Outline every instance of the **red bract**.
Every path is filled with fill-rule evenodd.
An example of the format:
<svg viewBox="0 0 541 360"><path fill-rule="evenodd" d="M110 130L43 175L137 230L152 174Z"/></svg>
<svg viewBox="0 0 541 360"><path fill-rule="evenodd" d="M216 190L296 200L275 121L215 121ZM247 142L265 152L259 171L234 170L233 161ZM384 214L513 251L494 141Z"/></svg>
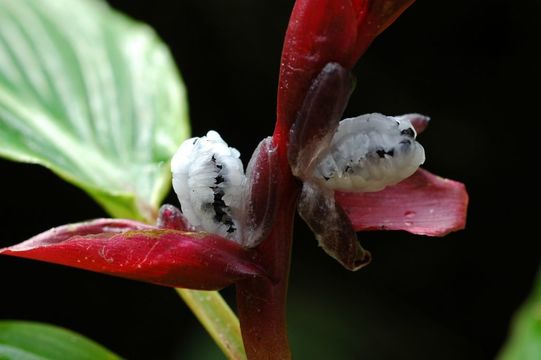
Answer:
<svg viewBox="0 0 541 360"><path fill-rule="evenodd" d="M403 230L416 234L434 236L443 236L453 231L463 229L465 225L468 197L463 184L458 182L436 176L425 170L421 169L409 178L394 186L390 186L378 193L355 193L337 192L335 196L336 200L348 214L356 231L375 230Z"/></svg>
<svg viewBox="0 0 541 360"><path fill-rule="evenodd" d="M173 287L181 287L204 290L215 290L223 288L241 279L263 275L264 271L254 261L250 260L248 251L233 242L211 234L159 229L138 222L126 220L101 219L92 221L58 227L45 232L20 244L0 250L0 254L45 261L127 278Z"/></svg>
<svg viewBox="0 0 541 360"><path fill-rule="evenodd" d="M360 57L376 37L392 23L415 0L296 0L287 31L282 54L278 92L277 125L275 136L280 141L287 141L287 132L294 121L308 89L314 79L328 62L336 62L348 69L352 68Z"/></svg>

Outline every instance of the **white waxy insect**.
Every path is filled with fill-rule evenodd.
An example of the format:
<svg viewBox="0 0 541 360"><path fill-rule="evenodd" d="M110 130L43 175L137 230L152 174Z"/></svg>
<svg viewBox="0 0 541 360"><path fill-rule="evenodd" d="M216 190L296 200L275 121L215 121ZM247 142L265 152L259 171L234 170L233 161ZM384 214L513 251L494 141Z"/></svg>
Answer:
<svg viewBox="0 0 541 360"><path fill-rule="evenodd" d="M180 201L183 214L194 230L200 230L220 235L238 242L242 232L240 219L243 211L244 190L246 179L239 152L225 143L217 132L209 131L206 136L191 138L182 143L172 159L171 166L173 177L173 187Z"/></svg>
<svg viewBox="0 0 541 360"><path fill-rule="evenodd" d="M387 186L395 184L412 175L425 160L424 148L415 140L416 132L410 121L408 116L391 117L376 113L372 113L342 120L332 139L331 143L325 154L321 158L314 172L314 177L320 180L326 187L339 190L362 192L372 192L381 190Z"/></svg>

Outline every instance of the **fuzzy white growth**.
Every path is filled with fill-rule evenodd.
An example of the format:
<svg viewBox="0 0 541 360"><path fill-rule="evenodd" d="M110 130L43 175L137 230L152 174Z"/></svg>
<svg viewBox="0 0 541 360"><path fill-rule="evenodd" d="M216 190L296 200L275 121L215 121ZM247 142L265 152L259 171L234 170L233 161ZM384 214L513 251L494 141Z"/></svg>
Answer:
<svg viewBox="0 0 541 360"><path fill-rule="evenodd" d="M242 211L243 191L246 180L242 163L239 158L240 154L236 149L229 147L216 131L209 131L206 136L192 138L183 142L172 159L171 166L173 177L173 187L180 201L182 212L193 228L216 234L238 241L241 233L239 216Z"/></svg>
<svg viewBox="0 0 541 360"><path fill-rule="evenodd" d="M381 190L387 186L395 184L412 175L425 160L424 148L415 140L416 132L407 116L395 117L387 116L377 113L362 115L358 117L345 119L341 121L327 152L322 158L315 170L314 176L322 182L326 187L339 190L362 192L372 192Z"/></svg>

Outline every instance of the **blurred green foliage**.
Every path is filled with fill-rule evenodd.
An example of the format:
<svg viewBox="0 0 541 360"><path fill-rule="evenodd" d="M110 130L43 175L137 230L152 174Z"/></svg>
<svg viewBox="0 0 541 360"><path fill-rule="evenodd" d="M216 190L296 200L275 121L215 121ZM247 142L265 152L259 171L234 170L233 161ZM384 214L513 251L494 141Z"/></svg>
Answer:
<svg viewBox="0 0 541 360"><path fill-rule="evenodd" d="M515 316L510 331L510 336L500 354L497 360L536 360L541 359L541 273L539 273L534 288L528 299Z"/></svg>
<svg viewBox="0 0 541 360"><path fill-rule="evenodd" d="M120 357L90 340L80 335L62 328L50 325L30 322L16 321L0 321L0 359L11 360L58 360L62 359L79 360L120 360Z"/></svg>

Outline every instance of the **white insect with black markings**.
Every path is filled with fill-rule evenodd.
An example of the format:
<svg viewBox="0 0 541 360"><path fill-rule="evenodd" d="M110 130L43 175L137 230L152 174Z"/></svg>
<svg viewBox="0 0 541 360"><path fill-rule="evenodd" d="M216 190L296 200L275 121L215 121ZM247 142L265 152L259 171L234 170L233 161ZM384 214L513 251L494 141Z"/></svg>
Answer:
<svg viewBox="0 0 541 360"><path fill-rule="evenodd" d="M415 140L417 134L410 121L415 114L395 117L372 113L342 120L339 125L332 139L329 147L320 159L313 176L320 181L325 187L338 190L361 192L370 192L379 191L389 185L395 184L412 175L425 160L424 148Z"/></svg>
<svg viewBox="0 0 541 360"><path fill-rule="evenodd" d="M206 136L192 138L185 141L179 148L172 159L171 166L173 177L173 187L180 201L183 214L193 229L213 233L238 242L243 225L240 220L243 212L244 191L246 180L239 152L225 143L217 132L209 131Z"/></svg>

